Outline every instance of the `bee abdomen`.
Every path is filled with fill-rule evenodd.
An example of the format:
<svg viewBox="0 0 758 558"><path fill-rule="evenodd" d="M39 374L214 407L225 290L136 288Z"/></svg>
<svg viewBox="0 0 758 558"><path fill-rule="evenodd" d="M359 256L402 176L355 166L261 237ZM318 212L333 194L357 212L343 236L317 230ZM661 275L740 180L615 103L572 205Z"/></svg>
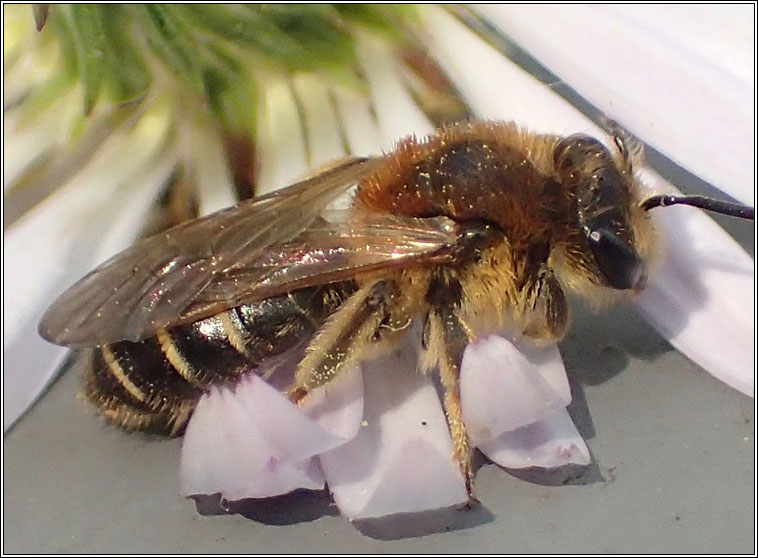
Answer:
<svg viewBox="0 0 758 558"><path fill-rule="evenodd" d="M186 381L172 364L167 360L157 339L153 338L138 342L125 341L97 348L93 351L84 389L85 396L99 407L106 419L129 430L152 430L173 434L180 430L186 421L202 391Z"/></svg>
<svg viewBox="0 0 758 558"><path fill-rule="evenodd" d="M308 339L319 329L328 316L332 314L357 287L350 281L316 288L304 289L235 309L246 334L245 344L247 353L255 362L263 362L268 358L279 355Z"/></svg>
<svg viewBox="0 0 758 558"><path fill-rule="evenodd" d="M188 384L198 388L204 388L214 382L223 383L234 379L256 364L246 349L245 338L247 334L240 322L235 308L223 313L186 326L181 326L159 331L156 339L160 346L164 357Z"/></svg>
<svg viewBox="0 0 758 558"><path fill-rule="evenodd" d="M304 289L233 309L195 323L160 330L156 337L137 342L123 341L94 349L85 386L85 396L98 406L109 421L131 430L148 430L174 434L180 431L188 419L198 399L210 385L234 384L241 375L264 366L267 360L287 352L311 338L327 317L339 307L355 286L351 281L327 286Z"/></svg>
<svg viewBox="0 0 758 558"><path fill-rule="evenodd" d="M180 401L173 407L165 407L159 411L154 410L147 402L138 398L126 388L122 380L113 372L112 365L105 358L106 350L96 349L91 356L90 366L83 389L83 395L98 407L107 420L127 430L141 430L158 433L175 434L181 431L194 406L194 401Z"/></svg>

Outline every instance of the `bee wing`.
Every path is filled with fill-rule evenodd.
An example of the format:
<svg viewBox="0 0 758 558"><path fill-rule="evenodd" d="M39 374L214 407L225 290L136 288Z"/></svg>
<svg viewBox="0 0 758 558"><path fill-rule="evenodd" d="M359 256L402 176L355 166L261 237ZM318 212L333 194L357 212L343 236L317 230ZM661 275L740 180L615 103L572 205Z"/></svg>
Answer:
<svg viewBox="0 0 758 558"><path fill-rule="evenodd" d="M75 347L98 346L124 340L136 341L154 334L163 327L199 320L236 306L297 288L350 278L361 272L406 263L410 260L430 255L442 258L455 238L451 221L445 218L417 219L344 211L324 212L328 203L348 190L375 169L381 158L365 159L354 158L283 190L183 224L137 243L103 264L66 291L45 314L40 324L39 333L50 342Z"/></svg>
<svg viewBox="0 0 758 558"><path fill-rule="evenodd" d="M197 302L222 303L227 309L248 301L271 297L285 291L352 278L361 274L394 267L405 266L412 262L437 263L451 260L458 237L454 222L446 217L416 218L353 210L324 212L321 217L290 242L272 246L263 253L250 253L215 278Z"/></svg>

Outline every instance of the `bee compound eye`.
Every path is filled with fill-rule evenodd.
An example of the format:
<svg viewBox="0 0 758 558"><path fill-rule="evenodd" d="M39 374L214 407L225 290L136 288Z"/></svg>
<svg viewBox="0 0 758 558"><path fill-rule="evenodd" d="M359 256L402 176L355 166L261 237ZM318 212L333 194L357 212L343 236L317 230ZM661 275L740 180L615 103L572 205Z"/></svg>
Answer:
<svg viewBox="0 0 758 558"><path fill-rule="evenodd" d="M608 286L618 290L633 289L640 289L646 282L644 264L635 251L621 240L610 230L603 228L595 228L587 235L591 251L601 273Z"/></svg>
<svg viewBox="0 0 758 558"><path fill-rule="evenodd" d="M623 202L623 193L620 187L620 183L617 172L613 169L609 167L601 167L594 172L584 184L577 188L577 202L580 209L585 212L590 212L595 208L606 206L617 206Z"/></svg>

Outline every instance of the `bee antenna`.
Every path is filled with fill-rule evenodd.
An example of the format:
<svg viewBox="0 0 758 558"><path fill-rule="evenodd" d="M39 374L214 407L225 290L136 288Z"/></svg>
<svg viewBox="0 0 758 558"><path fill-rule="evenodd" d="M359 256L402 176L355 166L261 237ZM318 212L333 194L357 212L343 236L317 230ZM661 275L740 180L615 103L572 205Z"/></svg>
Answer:
<svg viewBox="0 0 758 558"><path fill-rule="evenodd" d="M643 210L648 211L656 207L665 207L678 204L687 205L713 212L729 216L750 220L754 220L754 209L742 204L724 201L706 197L693 195L685 196L661 195L657 195L648 198L639 204Z"/></svg>

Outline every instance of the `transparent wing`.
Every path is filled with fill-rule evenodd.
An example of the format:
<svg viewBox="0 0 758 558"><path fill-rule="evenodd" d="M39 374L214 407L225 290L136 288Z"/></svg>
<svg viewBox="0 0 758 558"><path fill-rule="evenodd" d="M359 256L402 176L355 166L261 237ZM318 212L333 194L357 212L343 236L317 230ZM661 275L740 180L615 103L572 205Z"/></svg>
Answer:
<svg viewBox="0 0 758 558"><path fill-rule="evenodd" d="M96 346L123 340L135 341L155 334L160 328L201 319L242 304L298 288L340 280L385 267L405 265L414 260L442 261L450 258L456 237L453 222L443 217L428 219L405 218L351 210L324 211L328 203L348 190L375 169L381 158L350 159L322 173L266 197L258 198L184 224L138 243L104 263L65 292L48 310L40 323L40 334L51 342L74 347Z"/></svg>

